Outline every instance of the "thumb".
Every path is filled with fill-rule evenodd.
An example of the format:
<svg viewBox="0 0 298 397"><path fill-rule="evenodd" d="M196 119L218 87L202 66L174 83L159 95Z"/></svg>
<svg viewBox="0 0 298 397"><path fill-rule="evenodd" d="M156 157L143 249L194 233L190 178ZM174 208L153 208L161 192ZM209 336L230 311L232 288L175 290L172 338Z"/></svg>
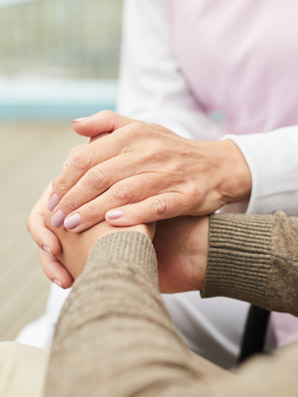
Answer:
<svg viewBox="0 0 298 397"><path fill-rule="evenodd" d="M125 126L135 121L135 120L127 118L109 110L105 110L91 116L73 120L72 124L74 131L80 135L90 137L94 137L100 134L108 132L112 132L117 129Z"/></svg>

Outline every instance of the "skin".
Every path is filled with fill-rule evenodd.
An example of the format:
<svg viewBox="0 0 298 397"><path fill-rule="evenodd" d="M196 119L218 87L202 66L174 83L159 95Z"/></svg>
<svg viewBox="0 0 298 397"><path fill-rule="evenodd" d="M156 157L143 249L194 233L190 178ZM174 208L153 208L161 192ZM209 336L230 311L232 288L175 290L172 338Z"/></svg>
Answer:
<svg viewBox="0 0 298 397"><path fill-rule="evenodd" d="M202 289L205 277L209 246L209 217L205 216L201 217L187 216L183 216L157 222L156 233L153 242L156 252L158 261L159 279L159 285L161 293L172 293L183 292Z"/></svg>
<svg viewBox="0 0 298 397"><path fill-rule="evenodd" d="M62 251L58 258L65 271L69 272L70 277L74 280L79 276L84 269L87 259L94 245L99 239L107 234L123 231L137 231L143 233L153 241L156 251L159 267L159 285L161 293L171 293L202 289L207 264L208 248L208 217L183 217L162 221L157 224L146 225L142 224L126 228L113 227L104 221L83 232L75 234L63 229L55 229L51 226L49 213L46 214L45 221L45 225L54 232L61 243ZM64 280L59 280L63 286ZM48 255L45 251L43 254Z"/></svg>
<svg viewBox="0 0 298 397"><path fill-rule="evenodd" d="M64 229L54 230L50 223L50 215L48 212L45 217L45 225L55 233L60 242L62 247L62 251L58 258L60 262L70 274L74 280L80 275L83 270L89 255L93 247L98 240L105 235L121 231L137 231L145 234L152 242L155 232L155 224L146 225L142 224L126 228L115 228L104 221L81 233L74 234Z"/></svg>
<svg viewBox="0 0 298 397"><path fill-rule="evenodd" d="M59 280L64 288L69 288L74 280L61 264L58 258L62 251L60 243L54 232L46 227L44 218L47 212L48 198L56 194L59 201L52 209L51 222L59 210L63 215L61 226L66 215L68 220L72 214L79 218L79 225L70 229L74 232L80 232L106 219L110 225L120 227L153 222L183 215L200 215L212 213L224 204L248 200L251 192L251 176L246 162L239 149L232 141L202 142L182 138L169 130L155 124L144 123L123 117L106 110L86 119L72 122L76 133L90 137L89 144L79 146L72 149L66 161L67 165L35 205L28 219L28 229L36 243L42 248L41 261L44 271L51 280ZM120 209L123 215L117 219L111 219L107 216L112 208Z"/></svg>
<svg viewBox="0 0 298 397"><path fill-rule="evenodd" d="M249 199L251 188L251 176L246 162L237 146L231 141L202 142L183 138L162 126L133 120L105 111L86 119L72 123L76 132L93 138L105 133L104 139L92 139L91 143L79 149L69 158L68 165L54 181L50 197L50 210L53 210L52 225L56 227L62 226L75 232L80 232L105 219L113 226L129 226L142 223L148 223L183 215L203 215L211 213L225 204Z"/></svg>

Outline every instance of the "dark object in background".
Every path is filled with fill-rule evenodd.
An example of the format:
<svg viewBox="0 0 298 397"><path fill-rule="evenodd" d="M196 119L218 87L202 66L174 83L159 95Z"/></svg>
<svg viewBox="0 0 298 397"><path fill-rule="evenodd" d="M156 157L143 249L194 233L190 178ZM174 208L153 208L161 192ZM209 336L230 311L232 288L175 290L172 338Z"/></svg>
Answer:
<svg viewBox="0 0 298 397"><path fill-rule="evenodd" d="M270 312L255 305L251 305L248 314L244 333L242 342L240 355L238 361L238 365L254 354L260 353L264 353L264 345L270 314Z"/></svg>

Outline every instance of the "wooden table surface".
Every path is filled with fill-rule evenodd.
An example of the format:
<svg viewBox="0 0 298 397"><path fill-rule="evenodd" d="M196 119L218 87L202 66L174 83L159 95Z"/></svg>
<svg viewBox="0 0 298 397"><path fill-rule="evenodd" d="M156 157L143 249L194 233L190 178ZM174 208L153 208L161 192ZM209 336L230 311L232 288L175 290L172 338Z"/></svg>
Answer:
<svg viewBox="0 0 298 397"><path fill-rule="evenodd" d="M7 340L12 340L27 323L38 318L44 311L50 283L43 273L39 264L39 250L31 238L26 228L26 219L31 209L45 187L61 170L65 159L71 147L86 140L72 132L71 122L45 122L41 123L27 121L25 122L0 122L0 206L1 210L0 233L0 341Z"/></svg>

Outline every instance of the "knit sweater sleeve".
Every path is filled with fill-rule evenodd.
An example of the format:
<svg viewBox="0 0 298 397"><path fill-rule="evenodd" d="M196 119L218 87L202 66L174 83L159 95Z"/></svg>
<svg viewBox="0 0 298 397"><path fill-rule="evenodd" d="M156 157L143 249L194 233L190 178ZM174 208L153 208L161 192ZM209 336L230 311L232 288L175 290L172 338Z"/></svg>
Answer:
<svg viewBox="0 0 298 397"><path fill-rule="evenodd" d="M210 391L209 386L203 382L206 373L218 375L226 372L201 358L198 369L194 364L194 355L187 347L175 329L162 301L158 287L157 261L152 243L144 234L136 232L120 232L105 236L98 241L90 255L84 271L74 284L72 291L62 310L55 334L49 362L45 391L45 396L81 396L163 396L186 395L195 393L197 389L196 379L202 377L201 390Z"/></svg>
<svg viewBox="0 0 298 397"><path fill-rule="evenodd" d="M264 357L236 376L226 372L191 352L177 333L168 315L158 290L157 263L153 246L146 236L137 232L120 232L103 237L95 246L88 260L85 270L75 283L71 293L63 308L56 330L49 361L45 387L45 397L81 396L157 396L162 397L204 395L220 396L227 395L242 395L244 390L250 395L259 393L261 384L263 395L272 395L272 390L283 390L277 395L296 395L297 389L295 374L297 363L297 345L281 356L267 361ZM211 246L204 295L222 294L255 301L271 308L270 300L274 300L278 289L282 302L282 309L292 309L297 301L297 271L295 261L297 247L294 243L297 239L297 220L279 214L271 217L259 218L240 216L216 215L211 218ZM289 305L286 301L288 295L294 295ZM247 266L240 259L245 252ZM259 238L263 239L263 244L254 246ZM243 279L247 273L248 288ZM237 232L241 232L242 237L233 236ZM266 368L268 375L261 379ZM237 252L236 241L241 242ZM256 271L260 262L262 270ZM227 270L222 268L224 263L228 266Z"/></svg>
<svg viewBox="0 0 298 397"><path fill-rule="evenodd" d="M246 301L271 310L288 312L297 316L298 310L298 217L289 217L280 211L273 215L248 215L222 214L210 216L210 234L209 238L210 246L206 277L202 297L224 296Z"/></svg>

